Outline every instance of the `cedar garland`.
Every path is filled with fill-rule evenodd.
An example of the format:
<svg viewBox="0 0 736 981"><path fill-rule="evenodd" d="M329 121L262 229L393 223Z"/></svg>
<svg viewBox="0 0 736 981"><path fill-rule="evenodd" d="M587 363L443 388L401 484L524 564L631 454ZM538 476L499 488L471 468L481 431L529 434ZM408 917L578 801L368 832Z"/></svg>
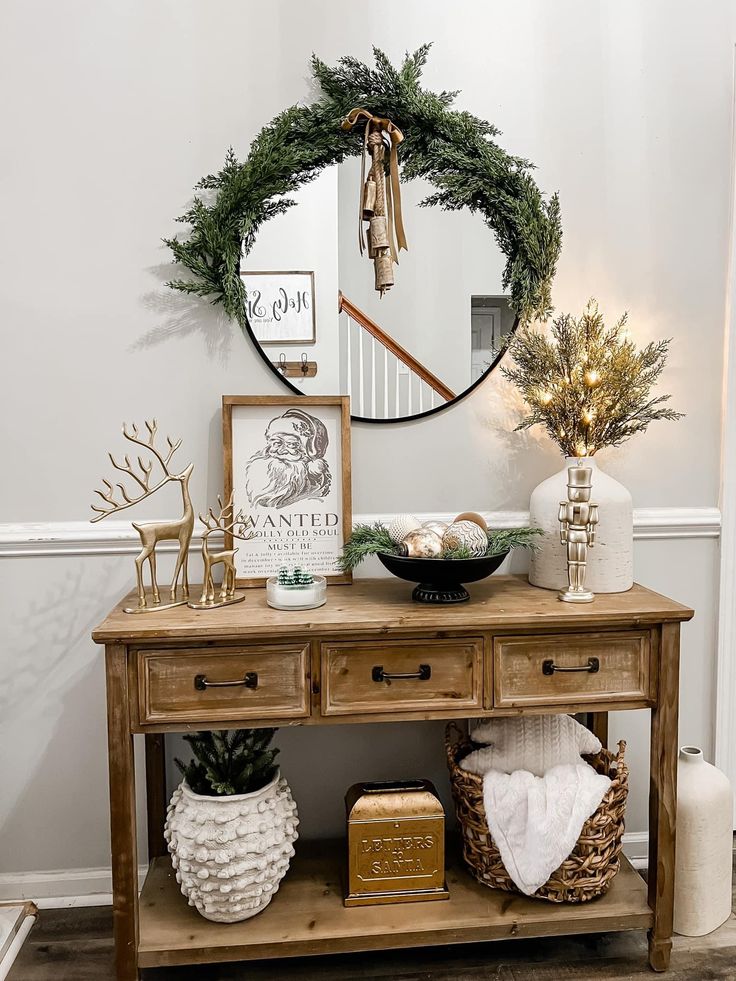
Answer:
<svg viewBox="0 0 736 981"><path fill-rule="evenodd" d="M551 284L561 245L560 209L557 194L545 201L530 174L531 164L502 150L494 141L499 132L493 125L464 111L450 108L458 92L430 92L419 85L430 47L428 43L404 58L400 68L394 67L383 52L374 47L375 68L346 56L332 68L313 55L310 68L323 93L312 105L288 107L257 135L244 162L238 161L231 147L220 172L203 177L196 188L209 194L196 196L190 208L177 220L190 225L188 237L165 239L175 262L187 269L190 277L173 279L166 284L172 289L209 299L245 328L245 290L240 274L241 255L250 252L262 224L297 203L284 197L315 178L322 170L362 151L361 134L342 131L341 122L355 105L364 106L377 116L389 117L406 136L398 151L404 179L425 178L437 189L422 204L452 210L467 209L479 213L495 237L506 258L503 285L509 291L511 305L524 321L547 317L551 310Z"/></svg>

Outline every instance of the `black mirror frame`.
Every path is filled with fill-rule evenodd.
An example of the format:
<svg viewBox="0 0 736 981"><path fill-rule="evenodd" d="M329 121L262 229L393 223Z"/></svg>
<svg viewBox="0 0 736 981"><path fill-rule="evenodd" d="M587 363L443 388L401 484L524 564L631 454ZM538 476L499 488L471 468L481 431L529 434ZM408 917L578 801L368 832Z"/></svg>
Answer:
<svg viewBox="0 0 736 981"><path fill-rule="evenodd" d="M252 339L258 352L289 389L299 391L273 367L249 328L245 307L245 288L240 275L240 259L251 250L261 224L297 203L285 197L313 179L326 168L362 151L362 135L341 129L341 122L355 106L365 106L372 114L390 118L405 136L398 150L404 180L422 177L437 189L425 202L451 210L467 209L479 213L494 234L506 260L503 282L518 324L547 317L551 311L551 287L562 239L559 203L556 193L546 201L530 174L531 164L507 153L493 141L498 131L489 123L469 113L450 108L457 92L431 93L418 84L430 45L425 45L395 68L381 51L374 49L375 69L350 58L341 58L333 69L313 56L312 71L322 93L311 105L289 107L255 137L245 162L240 163L230 149L221 172L203 178L196 187L215 196L209 204L199 195L180 220L191 225L187 239L165 239L177 263L188 269L191 278L171 280L168 287L221 305ZM479 385L500 361L500 353L484 375L451 401L418 414L388 420L353 417L358 421L399 423L431 415L459 402Z"/></svg>

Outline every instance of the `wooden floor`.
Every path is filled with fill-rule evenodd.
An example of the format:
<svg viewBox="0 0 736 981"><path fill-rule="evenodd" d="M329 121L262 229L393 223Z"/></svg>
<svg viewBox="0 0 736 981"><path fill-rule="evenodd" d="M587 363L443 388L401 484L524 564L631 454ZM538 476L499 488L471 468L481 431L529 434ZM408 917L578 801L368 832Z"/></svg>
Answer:
<svg viewBox="0 0 736 981"><path fill-rule="evenodd" d="M577 979L620 981L657 977L647 967L645 935L637 933L588 935L583 937L508 941L458 946L286 960L254 962L244 965L203 966L151 970L144 973L146 981L370 981L541 981L573 981ZM114 981L112 962L111 917L110 908L85 908L43 911L9 975L7 981ZM668 981L736 981L736 917L732 916L717 932L702 938L676 937Z"/></svg>

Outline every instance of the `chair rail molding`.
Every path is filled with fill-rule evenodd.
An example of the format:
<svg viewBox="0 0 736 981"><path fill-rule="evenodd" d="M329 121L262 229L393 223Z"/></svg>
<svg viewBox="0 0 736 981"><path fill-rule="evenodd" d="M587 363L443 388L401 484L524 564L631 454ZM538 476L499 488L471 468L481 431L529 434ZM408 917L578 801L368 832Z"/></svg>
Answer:
<svg viewBox="0 0 736 981"><path fill-rule="evenodd" d="M83 521L55 522L14 522L0 523L0 557L9 557L135 554L140 550L140 538L129 521L113 520L102 526ZM646 508L634 510L634 538L638 540L662 539L718 538L721 531L721 514L717 507L694 507L690 508ZM529 513L525 511L481 511L490 526L497 529L523 526L529 523ZM354 523L389 522L394 515L390 513L354 514ZM453 520L455 513L417 513L419 520ZM192 549L201 547L202 525L196 523L191 544ZM178 542L161 542L160 552L178 551ZM736 467L733 478L736 485Z"/></svg>
<svg viewBox="0 0 736 981"><path fill-rule="evenodd" d="M720 548L720 572L716 690L715 763L731 780L732 787L736 790L736 427L736 48L734 48L734 96L732 107L730 242L724 324L724 356L723 379L720 506L722 514L722 528ZM736 829L736 801L733 822Z"/></svg>

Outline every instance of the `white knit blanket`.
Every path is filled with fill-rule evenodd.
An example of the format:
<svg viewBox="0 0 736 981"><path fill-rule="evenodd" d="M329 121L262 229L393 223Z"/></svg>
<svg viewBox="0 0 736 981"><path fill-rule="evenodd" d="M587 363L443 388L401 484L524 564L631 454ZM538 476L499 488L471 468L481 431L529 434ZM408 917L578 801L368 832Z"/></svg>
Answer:
<svg viewBox="0 0 736 981"><path fill-rule="evenodd" d="M484 777L484 804L488 826L508 873L521 892L529 896L542 886L573 850L586 820L594 813L610 786L609 778L598 773L586 763L564 764L553 767L541 778L522 770L509 774L491 770Z"/></svg>

